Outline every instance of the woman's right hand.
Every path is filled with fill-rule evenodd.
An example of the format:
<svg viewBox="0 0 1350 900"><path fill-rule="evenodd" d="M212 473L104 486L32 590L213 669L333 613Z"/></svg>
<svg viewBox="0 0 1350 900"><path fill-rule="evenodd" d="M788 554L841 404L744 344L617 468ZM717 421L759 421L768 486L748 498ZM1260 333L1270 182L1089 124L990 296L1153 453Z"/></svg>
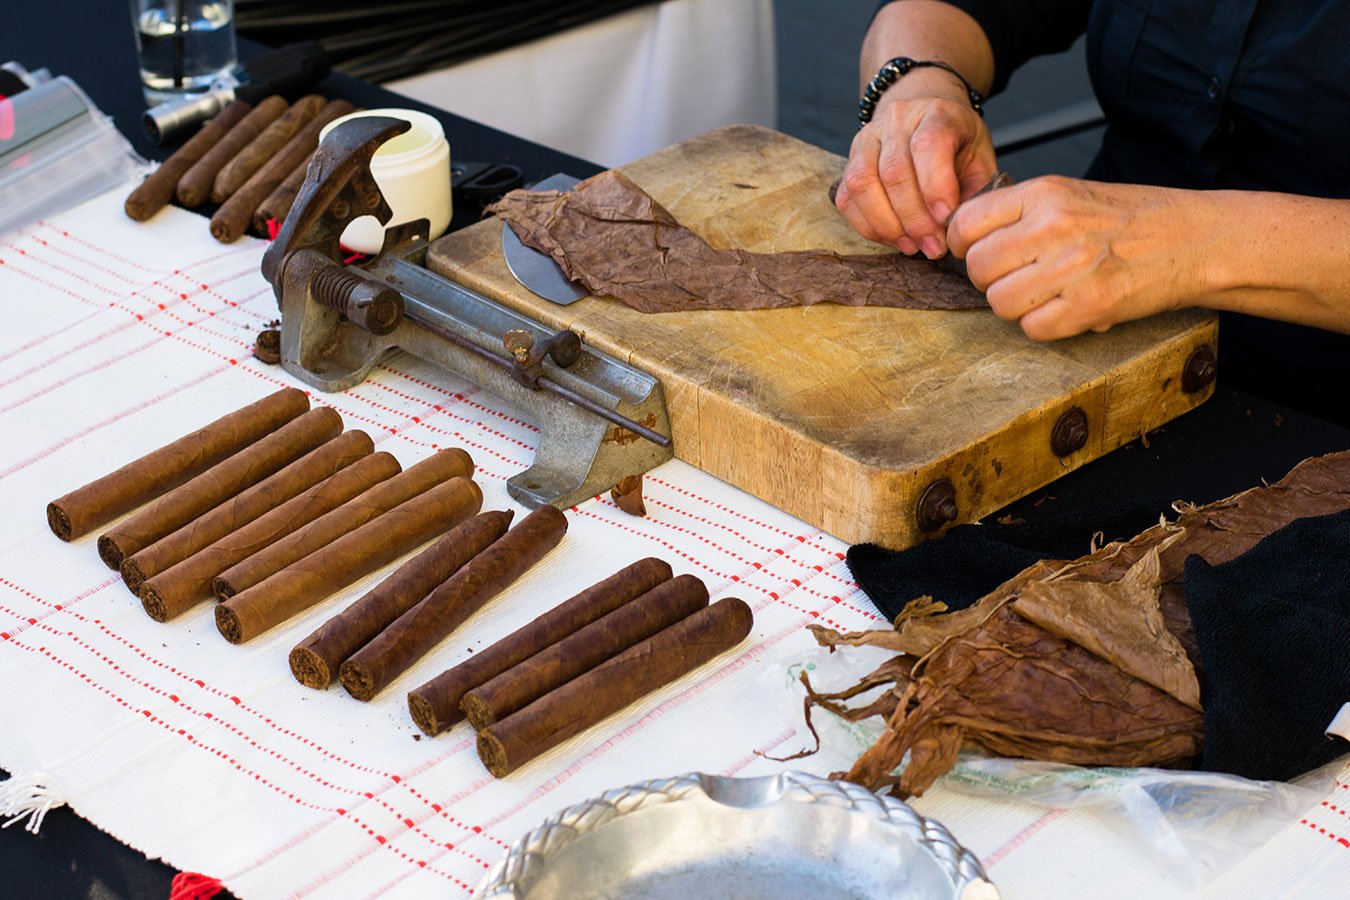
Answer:
<svg viewBox="0 0 1350 900"><path fill-rule="evenodd" d="M872 121L860 130L851 146L848 162L836 196L836 207L862 236L912 255L921 251L931 260L946 254L946 224L955 207L987 185L997 172L995 153L987 127L965 98L964 91L945 71L911 71L884 94ZM957 96L949 96L948 85L939 83L940 92L914 97L898 96L905 89L922 89L921 80L933 85L935 78L949 78Z"/></svg>

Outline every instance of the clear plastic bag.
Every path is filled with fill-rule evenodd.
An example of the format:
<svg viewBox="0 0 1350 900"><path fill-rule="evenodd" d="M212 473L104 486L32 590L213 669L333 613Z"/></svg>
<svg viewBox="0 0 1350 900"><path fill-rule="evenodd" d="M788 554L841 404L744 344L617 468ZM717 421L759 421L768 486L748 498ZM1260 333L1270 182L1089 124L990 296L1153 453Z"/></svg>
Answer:
<svg viewBox="0 0 1350 900"><path fill-rule="evenodd" d="M992 800L1010 800L1054 809L1087 807L1118 835L1139 847L1180 882L1194 889L1229 869L1323 799L1346 764L1345 758L1304 776L1295 783L1260 781L1202 771L1140 768L1085 767L1029 760L994 758L969 749L936 785L960 794ZM782 711L794 721L801 721L804 693L799 677L804 670L816 691L845 690L895 654L871 647L857 647L832 655L822 647L807 651L764 674L782 689ZM821 741L821 751L831 763L841 757L851 762L878 738L885 727L878 717L850 723L817 706L811 716ZM878 695L880 687L847 701L850 707L860 707Z"/></svg>
<svg viewBox="0 0 1350 900"><path fill-rule="evenodd" d="M78 205L146 171L147 163L70 78L59 77L36 85L0 102L0 234Z"/></svg>

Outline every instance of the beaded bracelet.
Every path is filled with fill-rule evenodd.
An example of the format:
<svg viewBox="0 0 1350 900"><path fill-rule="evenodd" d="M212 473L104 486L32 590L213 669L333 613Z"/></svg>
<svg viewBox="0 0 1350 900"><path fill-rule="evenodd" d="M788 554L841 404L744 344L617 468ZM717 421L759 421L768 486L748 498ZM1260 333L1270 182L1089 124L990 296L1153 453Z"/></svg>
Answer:
<svg viewBox="0 0 1350 900"><path fill-rule="evenodd" d="M985 99L982 93L977 90L953 67L945 62L934 60L916 60L906 57L897 57L883 65L876 76L868 85L859 103L859 128L865 126L872 118L882 93L900 78L913 69L930 67L942 69L954 75L964 86L973 109L983 118L984 113L983 106Z"/></svg>

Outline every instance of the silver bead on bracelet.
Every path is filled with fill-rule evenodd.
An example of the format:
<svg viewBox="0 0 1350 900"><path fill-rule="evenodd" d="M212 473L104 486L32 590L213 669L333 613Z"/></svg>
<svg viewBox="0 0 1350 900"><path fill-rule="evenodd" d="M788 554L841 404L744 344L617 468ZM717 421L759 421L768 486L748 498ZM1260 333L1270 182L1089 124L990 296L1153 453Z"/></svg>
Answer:
<svg viewBox="0 0 1350 900"><path fill-rule="evenodd" d="M934 60L916 60L906 57L896 57L882 66L878 73L867 86L859 103L859 112L858 116L860 128L870 122L875 112L876 106L883 92L907 73L916 68L938 68L953 74L964 86L973 109L983 118L984 113L983 106L985 99L984 95L976 89L953 67L945 62Z"/></svg>

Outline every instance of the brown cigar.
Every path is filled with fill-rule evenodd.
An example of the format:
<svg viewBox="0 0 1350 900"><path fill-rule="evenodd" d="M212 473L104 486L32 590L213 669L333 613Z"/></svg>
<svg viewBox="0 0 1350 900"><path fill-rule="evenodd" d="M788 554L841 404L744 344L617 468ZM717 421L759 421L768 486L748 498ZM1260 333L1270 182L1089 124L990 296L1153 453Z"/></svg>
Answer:
<svg viewBox="0 0 1350 900"><path fill-rule="evenodd" d="M477 513L483 500L480 488L467 478L454 478L394 508L216 607L216 623L222 635L232 643L242 643L296 615Z"/></svg>
<svg viewBox="0 0 1350 900"><path fill-rule="evenodd" d="M309 399L303 391L289 388L278 391L203 427L49 503L47 509L48 524L55 535L66 541L77 539L120 516L184 483L302 414L309 408Z"/></svg>
<svg viewBox="0 0 1350 900"><path fill-rule="evenodd" d="M697 577L685 574L659 585L644 595L468 692L461 700L461 709L475 728L481 730L523 708L570 680L707 606L709 597L705 586Z"/></svg>
<svg viewBox="0 0 1350 900"><path fill-rule="evenodd" d="M566 516L555 508L546 505L537 509L405 613L341 665L338 678L349 693L360 700L369 700L412 665L494 596L508 586L559 543L567 528Z"/></svg>
<svg viewBox="0 0 1350 900"><path fill-rule="evenodd" d="M98 552L109 568L118 569L125 558L172 532L340 433L342 429L341 417L330 408L322 407L305 413L248 447L238 452L139 511L99 537Z"/></svg>
<svg viewBox="0 0 1350 900"><path fill-rule="evenodd" d="M514 514L509 511L491 511L482 513L459 525L402 566L368 593L327 622L293 649L289 657L291 670L300 683L316 689L326 688L334 679L341 664L466 563L505 533Z"/></svg>
<svg viewBox="0 0 1350 900"><path fill-rule="evenodd" d="M144 581L180 562L356 461L373 452L373 441L362 431L350 431L328 441L249 488L232 497L175 531L124 559L120 570L128 588L137 594Z"/></svg>
<svg viewBox="0 0 1350 900"><path fill-rule="evenodd" d="M748 634L754 621L749 607L739 599L725 598L639 643L478 734L477 746L480 757L493 776L502 777L644 696L667 685L741 642Z"/></svg>
<svg viewBox="0 0 1350 900"><path fill-rule="evenodd" d="M296 135L319 111L325 104L324 98L318 95L308 95L297 101L279 117L272 122L233 158L224 165L215 177L211 193L212 202L221 203L233 194L256 172Z"/></svg>
<svg viewBox="0 0 1350 900"><path fill-rule="evenodd" d="M177 180L176 193L179 204L191 208L204 204L209 197L215 177L222 167L232 159L260 133L286 110L287 102L279 96L271 96L262 101L227 133Z"/></svg>
<svg viewBox="0 0 1350 900"><path fill-rule="evenodd" d="M317 115L222 205L211 219L210 228L212 235L221 242L230 243L239 238L251 223L253 212L297 165L311 156L318 144L320 130L334 120L355 110L354 105L342 100L333 100L323 107Z"/></svg>
<svg viewBox="0 0 1350 900"><path fill-rule="evenodd" d="M205 125L131 192L124 204L125 213L134 220L145 221L168 204L181 177L253 109L252 104L240 99L231 103Z"/></svg>
<svg viewBox="0 0 1350 900"><path fill-rule="evenodd" d="M374 485L396 475L400 470L397 460L387 452L378 452L362 458L324 481L163 572L145 581L140 590L140 597L147 614L157 621L168 621L211 596L211 580L222 571L332 510Z"/></svg>
<svg viewBox="0 0 1350 900"><path fill-rule="evenodd" d="M267 223L274 219L279 227L284 221L307 175L310 158L306 158L291 171L282 182L258 207L253 214L252 225L254 233L261 237L269 236Z"/></svg>
<svg viewBox="0 0 1350 900"><path fill-rule="evenodd" d="M513 667L670 579L671 567L658 558L649 557L638 561L574 596L515 632L417 688L408 694L410 712L421 730L432 737L464 718L459 702L465 693Z"/></svg>
<svg viewBox="0 0 1350 900"><path fill-rule="evenodd" d="M251 587L382 514L452 478L472 476L473 461L463 450L453 448L438 452L401 473L368 489L363 493L284 538L226 569L213 579L213 590L219 599L225 600Z"/></svg>

